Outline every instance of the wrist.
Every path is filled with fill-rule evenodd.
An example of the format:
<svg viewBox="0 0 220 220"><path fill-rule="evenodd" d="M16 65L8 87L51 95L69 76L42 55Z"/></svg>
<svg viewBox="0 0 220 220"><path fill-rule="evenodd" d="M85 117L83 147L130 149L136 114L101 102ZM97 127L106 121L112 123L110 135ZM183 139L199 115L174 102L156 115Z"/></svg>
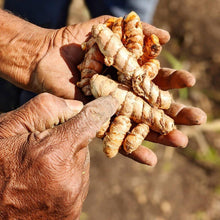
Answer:
<svg viewBox="0 0 220 220"><path fill-rule="evenodd" d="M39 27L19 18L4 11L0 10L0 27L1 31L0 40L0 77L5 79L22 88L29 89L29 86L31 75L40 59L45 55L50 43L51 36L56 31Z"/></svg>

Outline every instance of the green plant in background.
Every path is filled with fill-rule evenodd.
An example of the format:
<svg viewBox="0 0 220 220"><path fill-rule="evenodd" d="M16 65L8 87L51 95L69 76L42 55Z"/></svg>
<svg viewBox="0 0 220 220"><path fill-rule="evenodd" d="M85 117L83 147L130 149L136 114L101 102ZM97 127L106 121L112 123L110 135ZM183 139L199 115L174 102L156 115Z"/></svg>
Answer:
<svg viewBox="0 0 220 220"><path fill-rule="evenodd" d="M214 167L219 168L220 166L220 159L218 151L213 147L211 146L209 146L206 151L207 152L201 152L201 151L190 148L187 148L182 151L181 151L186 157L190 158L195 161L196 161L200 164L202 164L209 167Z"/></svg>
<svg viewBox="0 0 220 220"><path fill-rule="evenodd" d="M208 218L207 219L207 214L203 211L197 211L195 214L195 220L207 220Z"/></svg>
<svg viewBox="0 0 220 220"><path fill-rule="evenodd" d="M210 146L207 150L207 152L205 153L198 153L196 154L195 159L199 160L200 161L211 165L220 166L220 158L218 153L216 149Z"/></svg>
<svg viewBox="0 0 220 220"><path fill-rule="evenodd" d="M173 69L181 69L183 68L183 64L168 51L164 49L163 50L161 53L161 54L169 63Z"/></svg>
<svg viewBox="0 0 220 220"><path fill-rule="evenodd" d="M152 150L155 150L156 144L152 142L147 141L143 141L142 145Z"/></svg>
<svg viewBox="0 0 220 220"><path fill-rule="evenodd" d="M215 194L220 196L220 185L218 185L214 190Z"/></svg>
<svg viewBox="0 0 220 220"><path fill-rule="evenodd" d="M84 212L82 212L80 216L80 220L88 220L88 215Z"/></svg>
<svg viewBox="0 0 220 220"><path fill-rule="evenodd" d="M161 56L162 56L166 59L169 64L170 64L171 68L179 70L179 69L183 69L183 65L181 61L180 61L175 57L168 51L164 49L161 54ZM188 88L178 89L179 94L179 98L182 99L187 99L188 97Z"/></svg>
<svg viewBox="0 0 220 220"><path fill-rule="evenodd" d="M173 165L171 161L168 160L164 162L162 166L163 171L165 172L169 172L173 169Z"/></svg>

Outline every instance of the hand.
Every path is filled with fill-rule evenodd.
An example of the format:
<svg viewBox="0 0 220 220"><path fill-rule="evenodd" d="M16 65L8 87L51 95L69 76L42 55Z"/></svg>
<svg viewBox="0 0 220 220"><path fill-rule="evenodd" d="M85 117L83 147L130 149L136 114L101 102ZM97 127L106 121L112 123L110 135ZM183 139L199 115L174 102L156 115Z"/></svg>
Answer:
<svg viewBox="0 0 220 220"><path fill-rule="evenodd" d="M103 23L111 16L103 16L78 24L69 26L56 30L41 28L28 22L27 22L0 9L0 27L2 34L0 37L0 76L11 82L21 88L38 93L44 92L48 92L60 97L71 99L83 100L82 92L74 84L79 80L80 76L76 66L82 61L83 56L83 52L81 49L81 45L89 35L91 28L94 24ZM155 34L159 37L161 43L164 44L169 40L169 36L168 32L164 31L143 22L144 32L146 35Z"/></svg>
<svg viewBox="0 0 220 220"><path fill-rule="evenodd" d="M46 91L61 97L72 99L76 99L83 100L83 96L78 88L76 88L75 83L79 78L79 74L76 67L81 61L83 54L80 45L87 37L93 24L102 23L110 16L104 16L93 19L87 22L62 28L58 30L53 30L45 29L34 26L0 10L0 20L5 20L4 25L0 27L4 34L7 30L12 37L11 42L6 41L4 47L0 47L0 61L2 60L0 68L0 77L3 72L2 77L6 78L18 86L36 92L42 92ZM163 89L176 88L180 88L186 86L191 86L195 83L195 79L190 73L183 71L176 71L169 69L162 69L154 81ZM185 107L178 104L173 104L168 112L179 124L186 124L190 125L203 123L207 120L205 113L196 108ZM185 147L188 141L187 137L177 129L166 136L151 132L146 139L156 142L177 147L180 146ZM156 164L156 157L154 153L143 146L129 156L140 162L152 165ZM144 34L148 36L154 33L159 37L161 44L165 44L170 38L168 32L157 28L143 22ZM14 23L19 27L17 31L15 27L11 28ZM16 52L18 47L23 56ZM17 69L10 70L13 65ZM0 42L4 41L7 38L2 38ZM175 84L173 79L178 79ZM14 65L10 64L18 60Z"/></svg>
<svg viewBox="0 0 220 220"><path fill-rule="evenodd" d="M87 146L90 140L95 137L96 133L104 122L108 120L115 112L117 108L117 103L112 97L108 97L97 99L83 107L82 103L78 101L66 100L45 93L36 97L18 109L0 116L0 159L1 163L0 184L1 191L0 204L0 211L2 219L71 219L79 219L80 211L88 190L89 174L89 152ZM81 109L81 113L77 114Z"/></svg>
<svg viewBox="0 0 220 220"><path fill-rule="evenodd" d="M35 75L37 78L40 86L44 81L44 90L52 92L54 94L68 98L76 98L81 99L81 94L75 86L75 83L78 79L78 72L76 67L82 59L83 54L80 45L87 37L91 29L92 25L99 23L103 23L109 16L102 16L84 23L66 27L57 31L57 33L52 41L57 43L55 48L50 48L47 53L47 54L39 63L36 70ZM170 89L188 87L193 86L195 82L195 78L189 73L183 70L177 71L170 69L162 68L154 81L158 86L165 90ZM189 107L174 103L166 113L175 119L175 123L180 124L192 125L204 123L206 120L206 116L204 112L197 108ZM185 147L188 142L188 138L183 133L178 130L176 130L165 136L151 131L147 138L150 141L172 146L177 147ZM150 165L155 165L157 161L156 156L153 152L145 147L139 147L136 151L129 155L125 154L122 150L121 153L132 158L136 161ZM168 42L170 38L169 33L165 31L145 23L143 23L144 33L145 35L149 36L154 33L159 37L161 45Z"/></svg>
<svg viewBox="0 0 220 220"><path fill-rule="evenodd" d="M184 70L175 70L167 68L161 68L157 76L153 81L163 90L176 89L193 86L195 84L195 80L194 76L190 73ZM165 113L175 120L175 124L180 125L189 125L187 126L195 125L199 125L205 123L207 118L206 114L200 109L195 107L190 107L174 102L168 110L165 110ZM178 147L183 148L187 146L188 140L187 136L183 134L180 130L176 129L171 132L167 135L161 135L151 130L146 139L146 140L165 145L174 147ZM128 155L122 150L121 151L122 154L131 158L137 161L148 165L153 166L157 163L157 158L155 154L149 149L141 145L137 150Z"/></svg>
<svg viewBox="0 0 220 220"><path fill-rule="evenodd" d="M80 80L80 75L77 69L77 65L81 62L84 54L80 46L86 39L89 35L92 25L104 22L110 16L102 16L91 20L87 22L82 23L65 27L58 30L53 34L49 33L48 49L46 53L37 65L35 70L32 76L31 84L31 88L35 88L39 92L46 91L65 98L74 99L78 99L82 100L82 95L79 89L75 87L76 82ZM169 34L165 31L156 28L148 24L144 24L145 33L149 35L153 33L157 34L162 44L166 43L169 39Z"/></svg>

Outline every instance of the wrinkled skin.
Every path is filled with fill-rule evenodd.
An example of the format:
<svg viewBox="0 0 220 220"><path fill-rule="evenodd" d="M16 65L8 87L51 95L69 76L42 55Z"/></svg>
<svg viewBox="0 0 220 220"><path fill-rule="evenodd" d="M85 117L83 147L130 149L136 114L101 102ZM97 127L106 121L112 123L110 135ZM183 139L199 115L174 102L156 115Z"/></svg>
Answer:
<svg viewBox="0 0 220 220"><path fill-rule="evenodd" d="M96 100L86 105L79 114L73 117L83 106L81 102L61 99L49 94L41 94L17 110L1 115L0 120L0 151L1 173L0 186L1 190L0 205L0 215L1 219L13 219L13 217L17 219L78 219L83 202L87 194L89 179L89 152L87 147L89 140L95 137L96 133L104 122L110 118L115 113L117 106L116 101L111 97ZM54 125L66 121L66 122L52 128Z"/></svg>
<svg viewBox="0 0 220 220"><path fill-rule="evenodd" d="M87 145L105 121L115 112L117 105L111 97L99 99L85 106L80 113L74 116L82 107L82 103L74 100L86 101L75 85L79 78L79 74L76 67L82 59L83 55L80 44L87 38L93 24L103 23L109 16L103 16L84 23L70 26L58 30L38 29L35 34L33 26L31 36L35 37L36 42L43 42L43 46L36 45L38 56L36 60L22 62L24 67L21 72L14 71L18 76L14 78L10 76L4 77L22 88L41 93L46 91L64 99L47 94L41 94L17 110L0 115L0 145L1 177L0 218L5 219L59 219L78 219L82 205L87 193L89 177L89 157ZM192 74L182 70L162 69L153 81L162 89L169 89L194 86L195 80ZM175 103L166 112L174 119L177 124L192 125L204 123L206 119L205 113L199 109ZM177 129L166 136L152 132L148 135L147 140L175 147L185 147L188 142L187 137ZM156 155L148 148L140 146L137 150L128 155L121 150L122 154L144 164L155 165L157 161ZM162 45L169 40L169 34L164 31L144 23L144 33L148 36L153 33L158 36ZM25 51L35 51L34 44L24 45ZM3 68L10 74L10 65ZM31 34L24 31L22 38ZM19 40L20 44L25 44L26 40ZM9 55L11 51L6 47ZM16 44L16 39L12 42Z"/></svg>

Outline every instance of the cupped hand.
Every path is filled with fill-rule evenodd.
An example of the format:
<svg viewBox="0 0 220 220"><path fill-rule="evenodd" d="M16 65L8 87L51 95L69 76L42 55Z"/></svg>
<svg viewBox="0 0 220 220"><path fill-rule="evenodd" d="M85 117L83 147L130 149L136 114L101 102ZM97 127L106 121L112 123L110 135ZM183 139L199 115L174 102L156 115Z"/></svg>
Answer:
<svg viewBox="0 0 220 220"><path fill-rule="evenodd" d="M80 80L80 75L77 69L77 65L81 62L84 54L81 49L81 45L88 37L92 27L95 24L102 23L110 17L108 16L102 16L83 23L78 24L69 26L56 30L46 31L45 44L48 44L48 48L43 56L38 63L31 77L31 81L30 85L31 89L37 92L42 92L46 91L58 96L70 99L75 99L82 100L83 97L81 92L76 86L76 82ZM157 28L143 22L144 32L146 35L157 34L162 44L166 43L169 39L169 34L165 31Z"/></svg>
<svg viewBox="0 0 220 220"><path fill-rule="evenodd" d="M88 190L89 174L89 152L87 146L90 140L95 137L96 133L104 122L108 120L115 112L117 108L117 102L110 96L97 99L84 106L80 101L68 100L62 99L46 93L42 93L18 109L0 116L0 159L1 163L0 184L1 191L0 204L0 211L2 219L79 219L80 211Z"/></svg>
<svg viewBox="0 0 220 220"><path fill-rule="evenodd" d="M161 68L157 76L153 81L163 90L178 89L188 87L192 87L196 81L194 76L190 73L184 70L175 70L167 68ZM198 108L184 105L179 103L173 102L169 109L165 110L166 114L173 118L176 125L185 125L189 126L196 125L200 125L206 122L207 118L205 112ZM147 140L153 142L158 143L169 146L183 148L187 146L188 142L188 137L179 130L175 129L166 135L162 135L151 130L146 139ZM157 163L157 158L154 152L144 146L140 146L137 150L128 155L122 149L121 152L122 154L131 158L137 161L148 165L153 166Z"/></svg>

